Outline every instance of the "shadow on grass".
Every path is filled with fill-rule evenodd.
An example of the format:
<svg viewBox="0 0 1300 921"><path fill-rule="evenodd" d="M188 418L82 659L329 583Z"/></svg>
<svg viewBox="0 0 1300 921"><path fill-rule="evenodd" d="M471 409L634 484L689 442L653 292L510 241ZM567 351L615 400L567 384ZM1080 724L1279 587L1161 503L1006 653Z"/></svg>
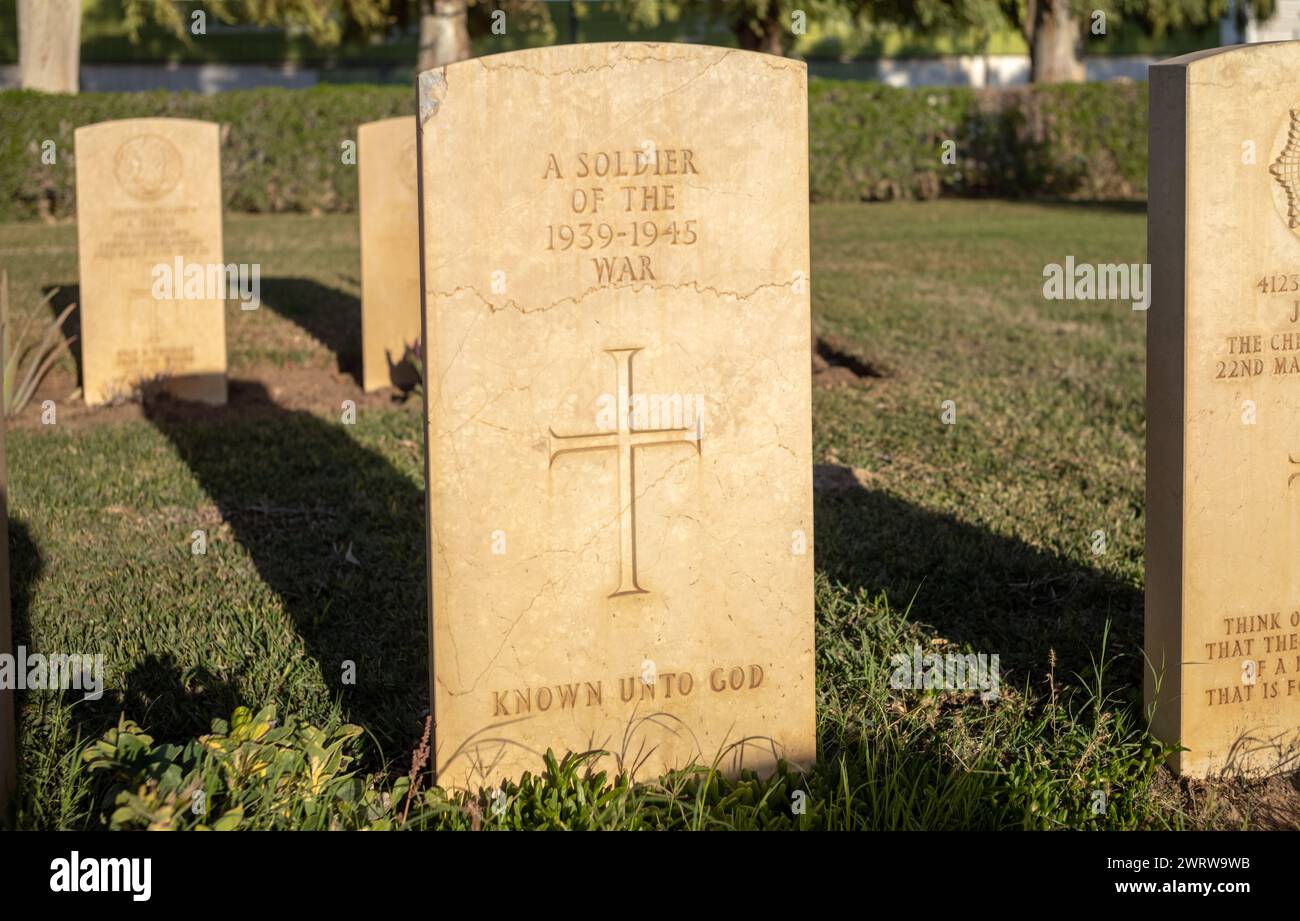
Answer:
<svg viewBox="0 0 1300 921"><path fill-rule="evenodd" d="M71 304L77 304L78 308L72 312L62 324L61 331L64 341L73 340L70 348L70 352L75 363L78 385L84 381L82 358L82 346L80 322L81 315L80 304L80 289L77 283L60 285L47 285L42 288L42 296L53 295L48 305L51 311L51 320L55 319Z"/></svg>
<svg viewBox="0 0 1300 921"><path fill-rule="evenodd" d="M873 594L885 591L892 609L901 612L911 603L910 620L927 624L953 642L968 645L975 653L999 654L1001 667L1039 681L1048 671L1050 653L1055 652L1057 677L1085 674L1100 651L1105 622L1112 621L1107 654L1125 653L1108 678L1130 688L1141 688L1142 590L1109 574L959 521L954 516L926 510L878 490L842 485L819 493L816 506L816 565L834 581Z"/></svg>
<svg viewBox="0 0 1300 921"><path fill-rule="evenodd" d="M427 708L427 646L423 491L384 457L356 443L344 425L304 412L284 409L272 401L261 383L230 381L241 397L238 410L162 398L145 404L147 417L171 442L252 559L262 580L279 598L347 718L373 732L387 751L406 747L419 732L422 714ZM229 716L231 702L223 692L203 697L202 729L214 717ZM152 688L160 680L167 684L168 663L155 663L138 677ZM355 683L343 683L348 663L355 663Z"/></svg>
<svg viewBox="0 0 1300 921"><path fill-rule="evenodd" d="M361 384L361 307L359 299L348 293L305 278L273 277L262 279L262 304L294 323L319 341L335 354L339 371L351 376ZM80 289L77 283L47 286L42 287L43 296L55 292L49 303L52 317L57 317L70 303L80 304ZM79 383L84 382L79 308L64 321L62 333L65 340L76 336L71 348Z"/></svg>
<svg viewBox="0 0 1300 921"><path fill-rule="evenodd" d="M336 355L338 371L351 376L361 385L361 304L358 298L348 293L307 278L293 277L268 277L261 280L261 303L305 330Z"/></svg>
<svg viewBox="0 0 1300 921"><path fill-rule="evenodd" d="M236 687L202 667L184 668L172 655L148 655L135 665L122 681L120 687L111 688L104 698L109 705L94 708L109 718L108 725L96 726L94 736L116 724L117 713L121 712L145 727L165 727L167 735L185 738L209 733L214 718L227 718L238 705L256 703L240 699ZM82 726L86 729L86 719L79 717Z"/></svg>

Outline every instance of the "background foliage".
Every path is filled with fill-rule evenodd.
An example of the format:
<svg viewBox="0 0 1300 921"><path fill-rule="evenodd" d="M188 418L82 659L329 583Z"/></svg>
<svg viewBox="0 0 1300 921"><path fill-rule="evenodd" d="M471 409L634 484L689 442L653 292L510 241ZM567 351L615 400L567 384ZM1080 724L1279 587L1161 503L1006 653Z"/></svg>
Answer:
<svg viewBox="0 0 1300 921"><path fill-rule="evenodd" d="M810 86L810 188L814 201L842 201L934 198L941 194L1124 200L1145 198L1147 154L1146 84L1118 83L1069 84L986 90L963 88L896 89L878 84L814 80ZM955 165L941 161L944 140L955 141Z"/></svg>
<svg viewBox="0 0 1300 921"><path fill-rule="evenodd" d="M932 198L941 194L1122 200L1146 197L1147 114L1145 84L1117 83L1023 87L994 90L959 88L896 89L878 84L813 79L810 83L810 182L813 201L842 201ZM405 87L331 86L305 90L262 89L209 95L164 93L82 94L73 98L12 91L0 94L0 221L37 217L64 218L75 215L75 128L104 120L156 116L192 118L219 122L222 127L222 189L227 210L241 212L351 212L357 205L356 169L343 160L344 142L355 139L358 123L414 112L414 94ZM955 141L956 164L941 162L943 141ZM41 154L44 141L54 141L58 161L46 165Z"/></svg>

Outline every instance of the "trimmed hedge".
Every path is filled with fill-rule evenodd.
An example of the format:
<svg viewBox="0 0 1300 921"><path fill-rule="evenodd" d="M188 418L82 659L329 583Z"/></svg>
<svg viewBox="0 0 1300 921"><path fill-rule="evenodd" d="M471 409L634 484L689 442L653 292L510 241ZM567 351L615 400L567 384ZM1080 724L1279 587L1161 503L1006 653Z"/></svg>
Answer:
<svg viewBox="0 0 1300 921"><path fill-rule="evenodd" d="M265 89L204 95L192 93L86 93L75 96L57 96L21 91L0 92L0 220L39 216L66 217L75 213L74 129L105 120L141 117L184 117L221 123L222 196L227 210L246 212L314 212L355 211L357 201L356 167L343 163L343 142L356 139L357 124L415 112L415 88L364 86L331 86L301 90ZM58 161L52 166L42 163L41 146L46 139L55 141Z"/></svg>
<svg viewBox="0 0 1300 921"><path fill-rule="evenodd" d="M810 187L814 201L846 201L936 197L941 194L1141 200L1146 194L1147 113L1145 84L1105 83L983 90L939 88L897 89L877 84L813 79L810 84ZM87 93L72 97L17 91L0 92L0 220L72 216L75 212L73 133L76 127L112 119L153 116L187 117L221 123L223 196L227 210L246 212L347 212L357 208L356 167L342 163L342 143L355 139L358 123L414 112L414 90L406 87L325 86L306 90L265 89L205 95L186 93ZM946 140L955 141L956 164L945 165L940 157ZM42 143L54 140L57 161L42 163Z"/></svg>
<svg viewBox="0 0 1300 921"><path fill-rule="evenodd" d="M966 88L895 89L878 84L813 81L810 87L810 186L813 200L840 201L933 198L941 194L1124 200L1145 199L1147 163L1147 84L1100 83L977 90ZM940 160L945 140L955 140L955 164L947 165Z"/></svg>

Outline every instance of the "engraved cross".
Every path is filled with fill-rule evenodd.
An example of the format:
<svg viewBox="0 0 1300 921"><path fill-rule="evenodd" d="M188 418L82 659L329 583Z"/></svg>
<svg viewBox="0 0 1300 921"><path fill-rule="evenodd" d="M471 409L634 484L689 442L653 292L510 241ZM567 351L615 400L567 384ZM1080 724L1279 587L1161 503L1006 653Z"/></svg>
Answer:
<svg viewBox="0 0 1300 921"><path fill-rule="evenodd" d="M700 431L692 428L633 429L629 411L633 389L632 367L634 355L642 348L605 349L615 362L617 370L617 389L616 398L617 428L613 431L561 436L549 428L550 466L563 454L613 450L617 452L618 468L619 559L619 583L610 597L647 593L638 583L636 553L636 480L635 449L667 445L690 445L700 454Z"/></svg>

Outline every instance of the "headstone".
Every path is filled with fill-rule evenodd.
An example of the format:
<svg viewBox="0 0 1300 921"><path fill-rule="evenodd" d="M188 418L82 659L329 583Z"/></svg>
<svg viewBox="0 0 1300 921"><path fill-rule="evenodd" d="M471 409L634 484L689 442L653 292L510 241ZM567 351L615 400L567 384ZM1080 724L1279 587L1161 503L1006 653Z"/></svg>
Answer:
<svg viewBox="0 0 1300 921"><path fill-rule="evenodd" d="M416 369L409 357L418 356L421 331L419 273L419 219L417 185L416 121L412 115L359 125L358 134L362 291L363 385L366 392L388 387L406 387L416 382Z"/></svg>
<svg viewBox="0 0 1300 921"><path fill-rule="evenodd" d="M1300 78L1300 41L1216 49L1165 61L1150 70L1150 164L1148 238L1153 294L1147 322L1146 701L1154 710L1153 730L1161 739L1184 746L1173 765L1181 774L1256 773L1296 766L1300 728L1300 419Z"/></svg>
<svg viewBox="0 0 1300 921"><path fill-rule="evenodd" d="M224 296L230 289L222 263L222 210L217 125L199 121L161 118L113 121L80 128L75 133L80 284L79 301L84 399L91 406L126 396L143 385L155 386L185 400L219 404L227 401Z"/></svg>
<svg viewBox="0 0 1300 921"><path fill-rule="evenodd" d="M473 787L541 769L544 752L607 751L601 766L645 777L692 762L770 772L780 758L804 766L815 758L809 251L805 64L765 55L703 46L628 43L561 46L486 57L422 73L419 80L432 668L436 764L441 784Z"/></svg>

